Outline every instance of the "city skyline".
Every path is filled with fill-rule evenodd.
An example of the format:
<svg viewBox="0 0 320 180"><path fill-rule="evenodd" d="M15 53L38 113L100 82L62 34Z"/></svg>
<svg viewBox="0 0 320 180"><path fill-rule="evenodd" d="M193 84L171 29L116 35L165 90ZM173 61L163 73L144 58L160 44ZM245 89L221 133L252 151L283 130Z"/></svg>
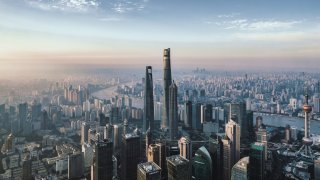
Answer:
<svg viewBox="0 0 320 180"><path fill-rule="evenodd" d="M208 2L182 1L161 1L143 0L125 1L127 0L105 2L100 0L57 0L51 1L29 0L8 1L0 0L0 16L2 20L0 24L0 59L2 76L42 69L54 69L58 66L89 65L97 67L132 66L139 67L146 64L157 66L161 65L159 49L170 47L174 50L173 56L174 60L173 66L193 67L195 61L200 61L201 65L209 69L242 70L246 68L267 69L280 69L284 67L289 69L316 70L313 65L319 65L318 58L320 54L319 47L320 13L316 10L320 3L316 1L270 1L266 2L246 1L241 3L234 1L212 1Z"/></svg>

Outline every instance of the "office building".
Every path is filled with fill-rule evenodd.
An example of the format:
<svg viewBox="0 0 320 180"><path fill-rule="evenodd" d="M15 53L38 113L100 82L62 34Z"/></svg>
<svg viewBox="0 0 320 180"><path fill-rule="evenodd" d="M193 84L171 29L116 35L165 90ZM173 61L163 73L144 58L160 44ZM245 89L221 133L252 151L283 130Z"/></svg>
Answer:
<svg viewBox="0 0 320 180"><path fill-rule="evenodd" d="M251 145L249 159L249 179L260 180L264 180L265 178L265 151L265 145L262 143L256 142Z"/></svg>
<svg viewBox="0 0 320 180"><path fill-rule="evenodd" d="M18 107L18 131L22 133L23 132L23 128L27 120L28 108L28 104L26 103L21 103L23 104L19 104Z"/></svg>
<svg viewBox="0 0 320 180"><path fill-rule="evenodd" d="M148 157L147 155L148 162L153 162L157 164L158 166L160 163L160 153L159 146L158 146L155 144L150 144L148 148Z"/></svg>
<svg viewBox="0 0 320 180"><path fill-rule="evenodd" d="M257 142L263 143L265 147L265 160L267 160L268 149L267 134L266 128L265 125L262 124L258 129L256 132Z"/></svg>
<svg viewBox="0 0 320 180"><path fill-rule="evenodd" d="M315 180L320 179L320 160L318 159L314 161L314 178Z"/></svg>
<svg viewBox="0 0 320 180"><path fill-rule="evenodd" d="M165 143L161 142L160 142L156 144L159 150L159 162L158 164L161 169L161 175L162 173L161 178L163 179L167 179L167 169L166 154L166 147Z"/></svg>
<svg viewBox="0 0 320 180"><path fill-rule="evenodd" d="M106 140L96 142L95 147L94 158L93 171L93 175L94 179L92 180L112 180L113 176L113 156L112 158L113 150L113 143L107 139L104 139Z"/></svg>
<svg viewBox="0 0 320 180"><path fill-rule="evenodd" d="M231 170L233 165L233 161L232 156L233 156L232 151L232 143L228 137L229 136L225 136L225 137L226 138L222 139L223 149L223 167L223 180L230 180L231 178Z"/></svg>
<svg viewBox="0 0 320 180"><path fill-rule="evenodd" d="M169 88L169 128L170 140L173 140L177 138L178 134L178 105L177 92L178 90L176 85L173 81Z"/></svg>
<svg viewBox="0 0 320 180"><path fill-rule="evenodd" d="M192 165L194 174L193 175L194 179L197 180L212 180L212 160L210 155L207 149L203 146L196 151L195 155L192 160Z"/></svg>
<svg viewBox="0 0 320 180"><path fill-rule="evenodd" d="M145 138L146 146L145 148L146 158L148 158L148 149L150 144L153 144L153 135L151 131L150 132L150 128L149 128L146 133L146 140Z"/></svg>
<svg viewBox="0 0 320 180"><path fill-rule="evenodd" d="M248 169L249 161L249 157L245 157L241 159L233 166L231 174L231 180L249 180L249 174Z"/></svg>
<svg viewBox="0 0 320 180"><path fill-rule="evenodd" d="M201 103L194 103L192 106L192 129L195 130L201 131L202 130L201 117Z"/></svg>
<svg viewBox="0 0 320 180"><path fill-rule="evenodd" d="M231 167L240 160L240 127L236 122L231 119L226 125L225 130L226 135L231 142L230 146L231 148Z"/></svg>
<svg viewBox="0 0 320 180"><path fill-rule="evenodd" d="M117 125L113 125L113 145L114 151L120 148L121 146L123 131L123 126L120 124L115 124Z"/></svg>
<svg viewBox="0 0 320 180"><path fill-rule="evenodd" d="M84 169L83 162L83 154L79 152L77 153L75 153L68 156L68 179L78 179L82 177L83 173L83 167Z"/></svg>
<svg viewBox="0 0 320 180"><path fill-rule="evenodd" d="M213 108L211 104L207 104L205 105L201 105L201 122L202 124L206 122L211 122L213 119Z"/></svg>
<svg viewBox="0 0 320 180"><path fill-rule="evenodd" d="M182 136L178 142L179 147L180 151L180 156L181 156L189 160L191 160L192 156L192 143L189 137L185 136L183 138Z"/></svg>
<svg viewBox="0 0 320 180"><path fill-rule="evenodd" d="M140 151L140 138L138 135L134 134L127 134L122 136L121 153L121 180L128 180L137 179L137 165L139 164L140 156L141 158Z"/></svg>
<svg viewBox="0 0 320 180"><path fill-rule="evenodd" d="M230 106L229 115L229 119L232 119L233 116L236 116L236 119L234 120L241 128L241 138L245 139L246 138L248 137L248 122L246 116L246 104L244 102L240 102L238 103L231 103Z"/></svg>
<svg viewBox="0 0 320 180"><path fill-rule="evenodd" d="M171 65L170 52L170 48L166 48L168 49L164 49L163 54L163 86L164 90L163 101L163 114L162 118L161 127L163 129L167 129L169 125L169 88L172 82L171 71Z"/></svg>
<svg viewBox="0 0 320 180"><path fill-rule="evenodd" d="M148 162L144 163L138 164L137 169L137 180L161 180L161 169L156 163L152 162Z"/></svg>
<svg viewBox="0 0 320 180"><path fill-rule="evenodd" d="M22 161L22 179L25 180L31 180L33 179L32 172L32 162L29 155L27 155Z"/></svg>
<svg viewBox="0 0 320 180"><path fill-rule="evenodd" d="M209 146L208 150L209 152L213 163L212 168L212 174L214 175L214 179L217 180L222 180L223 178L223 148L222 137L215 135L211 135L209 138Z"/></svg>
<svg viewBox="0 0 320 180"><path fill-rule="evenodd" d="M190 161L179 155L175 155L173 156L167 157L168 179L169 180L190 180L191 178L191 168Z"/></svg>
<svg viewBox="0 0 320 180"><path fill-rule="evenodd" d="M154 110L153 83L152 72L152 68L151 66L147 66L146 69L145 86L144 84L145 89L144 96L144 111L143 122L143 126L142 131L145 132L146 132L149 127L151 132L152 131L154 130Z"/></svg>
<svg viewBox="0 0 320 180"><path fill-rule="evenodd" d="M192 126L192 103L191 101L187 101L186 103L185 101L185 114L184 118L185 116L184 122L184 126L188 128L191 128Z"/></svg>

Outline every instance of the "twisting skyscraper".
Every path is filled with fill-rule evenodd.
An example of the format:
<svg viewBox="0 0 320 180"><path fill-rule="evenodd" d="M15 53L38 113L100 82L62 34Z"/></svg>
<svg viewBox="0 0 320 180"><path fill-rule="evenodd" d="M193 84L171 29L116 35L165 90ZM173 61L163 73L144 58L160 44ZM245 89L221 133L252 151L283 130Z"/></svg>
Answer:
<svg viewBox="0 0 320 180"><path fill-rule="evenodd" d="M154 127L154 109L153 90L153 86L152 71L152 67L150 66L146 66L146 73L145 84L144 103L144 108L143 127L143 132L146 132L149 127L150 127L150 131L153 131Z"/></svg>
<svg viewBox="0 0 320 180"><path fill-rule="evenodd" d="M163 80L164 86L163 99L164 97L163 104L163 113L161 127L162 129L166 129L168 126L169 122L169 88L171 84L172 81L171 72L170 48L166 49L164 49L163 58Z"/></svg>
<svg viewBox="0 0 320 180"><path fill-rule="evenodd" d="M169 88L169 124L170 140L176 139L178 135L178 110L177 93L177 87L175 83L173 82Z"/></svg>

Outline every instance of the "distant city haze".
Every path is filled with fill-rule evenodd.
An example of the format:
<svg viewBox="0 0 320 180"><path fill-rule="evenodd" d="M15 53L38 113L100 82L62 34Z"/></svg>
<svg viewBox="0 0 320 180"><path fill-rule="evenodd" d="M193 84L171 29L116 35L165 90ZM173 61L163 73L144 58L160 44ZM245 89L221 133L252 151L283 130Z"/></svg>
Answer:
<svg viewBox="0 0 320 180"><path fill-rule="evenodd" d="M315 71L320 65L320 14L319 10L320 2L316 0L309 1L289 0L278 1L274 0L264 2L250 1L240 2L231 0L227 1L194 1L190 0L180 1L165 0L161 1L149 0L118 1L114 0L106 1L98 0L68 1L52 0L20 0L12 1L0 0L0 77L10 77L23 74L28 75L42 71L49 72L64 67L71 71L77 66L104 67L108 68L119 67L142 68L147 64L160 68L162 62L161 58L162 48L172 48L173 69L204 67L208 69L224 70L289 71Z"/></svg>

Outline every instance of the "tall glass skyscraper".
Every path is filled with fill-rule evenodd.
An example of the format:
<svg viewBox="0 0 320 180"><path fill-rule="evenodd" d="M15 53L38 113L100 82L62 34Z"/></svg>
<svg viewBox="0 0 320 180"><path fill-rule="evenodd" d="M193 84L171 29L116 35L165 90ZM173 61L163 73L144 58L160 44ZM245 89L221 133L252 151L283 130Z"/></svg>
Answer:
<svg viewBox="0 0 320 180"><path fill-rule="evenodd" d="M265 162L264 164L265 156L265 145L262 143L256 142L251 145L249 160L249 179L260 180L264 180L265 175Z"/></svg>
<svg viewBox="0 0 320 180"><path fill-rule="evenodd" d="M137 179L137 166L139 163L141 155L140 148L140 138L138 135L134 134L127 134L122 136L121 153L121 180L126 180Z"/></svg>
<svg viewBox="0 0 320 180"><path fill-rule="evenodd" d="M192 161L193 171L195 179L196 180L211 180L212 178L212 160L208 151L204 146L201 146L196 152L194 157Z"/></svg>
<svg viewBox="0 0 320 180"><path fill-rule="evenodd" d="M170 48L167 49L164 49L163 56L163 89L164 87L163 96L163 114L162 119L161 128L164 129L168 128L169 122L169 88L172 82L171 69L170 49Z"/></svg>
<svg viewBox="0 0 320 180"><path fill-rule="evenodd" d="M249 157L245 157L241 159L233 166L231 174L231 180L248 180L249 178L248 166L249 162Z"/></svg>
<svg viewBox="0 0 320 180"><path fill-rule="evenodd" d="M144 108L143 127L143 132L146 132L149 127L151 132L154 130L154 108L153 89L153 83L152 72L152 68L151 66L147 66L146 69L145 85L144 100Z"/></svg>

